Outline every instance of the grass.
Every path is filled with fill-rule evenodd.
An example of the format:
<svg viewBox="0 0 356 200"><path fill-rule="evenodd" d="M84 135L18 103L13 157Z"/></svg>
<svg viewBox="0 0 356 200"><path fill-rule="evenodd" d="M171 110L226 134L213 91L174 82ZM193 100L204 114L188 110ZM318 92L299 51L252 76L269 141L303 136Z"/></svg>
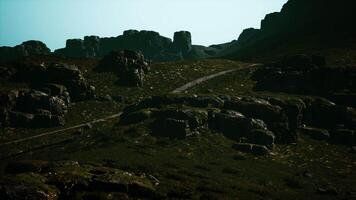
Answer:
<svg viewBox="0 0 356 200"><path fill-rule="evenodd" d="M146 123L127 126L118 126L115 119L105 123L99 123L92 128L79 131L69 131L60 135L55 135L4 147L0 147L0 171L8 161L28 159L45 160L74 160L84 163L93 163L139 173L151 174L161 182L155 189L160 193L164 193L173 199L298 199L343 199L356 190L352 187L356 184L356 175L353 171L356 167L356 155L349 152L349 147L330 144L313 140L305 136L300 136L296 145L277 145L272 155L267 157L256 157L252 155L240 153L232 148L233 141L214 131L206 130L195 136L182 140L152 137ZM242 63L224 60L189 61L154 64L142 88L125 88L116 84L116 76L109 73L98 73L93 70L97 62L96 60L68 60L68 62L82 66L85 76L96 88L100 96L108 94L112 96L119 95L128 97L128 103L136 101L147 96L165 94L186 83L202 76L233 68L242 68L239 71L220 77L211 80L187 91L190 94L264 95L275 95L282 96L287 94L279 94L253 91L254 82L250 78L251 68ZM102 102L93 100L77 103L71 107L65 118L68 126L119 112L126 105L122 103ZM14 129L15 134L1 138L0 141L7 141L54 129ZM317 188L329 185L336 187L340 192L335 196L317 194ZM311 173L312 177L302 175L307 171Z"/></svg>

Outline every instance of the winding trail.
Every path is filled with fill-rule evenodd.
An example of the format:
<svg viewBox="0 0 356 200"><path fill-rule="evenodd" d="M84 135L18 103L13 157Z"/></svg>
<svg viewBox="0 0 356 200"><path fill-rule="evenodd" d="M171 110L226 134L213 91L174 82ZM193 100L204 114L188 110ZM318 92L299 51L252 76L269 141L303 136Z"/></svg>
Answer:
<svg viewBox="0 0 356 200"><path fill-rule="evenodd" d="M73 130L85 127L94 124L107 121L108 120L118 118L122 115L122 112L119 112L119 113L102 118L83 123L69 127L52 131L51 131L36 135L20 139L7 142L0 144L0 147L7 145L14 144L46 136L62 133L66 131ZM231 73L236 71L240 69L230 69L202 77L192 81L170 92L172 94L178 94L183 92L188 89L204 82L211 79L230 73ZM257 65L259 64L252 64L247 67L252 67Z"/></svg>

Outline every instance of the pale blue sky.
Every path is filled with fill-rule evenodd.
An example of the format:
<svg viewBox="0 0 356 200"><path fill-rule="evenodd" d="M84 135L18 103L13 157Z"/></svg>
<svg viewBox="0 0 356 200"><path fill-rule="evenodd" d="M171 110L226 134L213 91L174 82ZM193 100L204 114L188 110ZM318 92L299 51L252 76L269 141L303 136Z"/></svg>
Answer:
<svg viewBox="0 0 356 200"><path fill-rule="evenodd" d="M288 0L0 0L0 46L14 46L24 41L33 39L43 41L53 50L65 46L65 40L71 38L82 38L86 35L97 35L103 37L121 35L123 31L128 29L149 30L154 30L167 37L172 38L175 31L182 30L189 30L192 34L194 44L208 45L226 42L236 39L244 28L252 27L259 28L261 19L268 13L281 10L282 5Z"/></svg>

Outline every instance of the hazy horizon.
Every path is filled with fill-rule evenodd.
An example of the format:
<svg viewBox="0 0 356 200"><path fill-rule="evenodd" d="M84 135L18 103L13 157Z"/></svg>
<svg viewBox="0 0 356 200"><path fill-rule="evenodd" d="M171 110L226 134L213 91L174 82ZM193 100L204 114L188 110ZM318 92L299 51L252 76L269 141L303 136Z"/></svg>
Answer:
<svg viewBox="0 0 356 200"><path fill-rule="evenodd" d="M252 0L247 2L243 0L197 0L193 1L185 0L122 0L118 1L112 0L78 0L74 2L69 0L0 0L0 46L14 46L28 40L41 40L52 50L64 47L66 39L77 38L82 38L87 35L97 35L101 37L109 37L121 35L124 30L132 29L143 30L153 30L166 37L172 38L175 31L186 30L192 33L193 44L206 45L224 43L238 38L242 30L250 27L259 28L261 19L268 13L279 11L287 0L276 0L272 1L258 0Z"/></svg>

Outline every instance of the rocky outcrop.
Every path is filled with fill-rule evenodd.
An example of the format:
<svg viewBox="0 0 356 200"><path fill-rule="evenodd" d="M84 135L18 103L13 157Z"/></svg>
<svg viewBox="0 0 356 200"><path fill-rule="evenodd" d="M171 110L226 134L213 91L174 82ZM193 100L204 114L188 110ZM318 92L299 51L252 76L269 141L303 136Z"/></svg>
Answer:
<svg viewBox="0 0 356 200"><path fill-rule="evenodd" d="M24 57L34 55L48 55L51 53L50 49L43 43L44 42L31 40L32 41L26 41L21 44L14 47L0 47L0 62L7 62L15 60Z"/></svg>
<svg viewBox="0 0 356 200"><path fill-rule="evenodd" d="M193 136L199 133L212 131L221 133L226 137L238 143L243 144L243 151L265 155L274 148L274 144L289 143L297 143L299 134L308 135L314 139L325 140L341 144L352 144L355 140L355 136L354 132L356 125L356 113L354 109L349 107L339 106L324 99L310 97L306 98L292 97L259 97L239 96L235 97L223 96L156 96L142 100L135 104L125 108L120 120L121 125L146 124L151 130L151 134L156 137L165 137L181 139ZM267 151L263 150L267 147Z"/></svg>
<svg viewBox="0 0 356 200"><path fill-rule="evenodd" d="M16 71L12 77L14 81L19 82L26 82L31 84L34 88L39 90L48 91L52 93L57 93L61 90L61 85L66 87L72 100L77 101L88 99L90 99L94 97L95 88L89 84L78 67L79 66L65 64L65 63L26 63L18 63L15 67Z"/></svg>
<svg viewBox="0 0 356 200"><path fill-rule="evenodd" d="M238 44L241 45L246 44L253 41L257 37L260 32L260 30L259 29L250 28L243 30L243 31L240 35L237 41Z"/></svg>
<svg viewBox="0 0 356 200"><path fill-rule="evenodd" d="M21 127L29 127L33 128L44 127L51 127L64 125L64 115L67 111L69 104L69 95L64 89L63 93L59 93L52 96L46 93L40 91L34 90L28 91L18 91L2 92L0 95L1 103L0 108L2 115L0 123L2 126Z"/></svg>
<svg viewBox="0 0 356 200"><path fill-rule="evenodd" d="M114 51L110 53L101 60L99 65L97 68L98 71L110 71L118 75L120 83L124 85L133 86L142 86L144 81L144 75L150 70L149 61L145 60L145 59L142 53L126 50L121 51Z"/></svg>
<svg viewBox="0 0 356 200"><path fill-rule="evenodd" d="M334 96L333 94L343 93L343 98L339 100L343 103L352 102L351 99L353 99L356 92L356 71L354 67L341 67L325 66L325 58L318 56L294 55L293 56L289 56L277 62L265 65L253 73L253 79L257 81L255 89L260 90L280 91L285 92L292 93L311 94L315 95ZM334 99L338 101L338 98ZM351 100L347 100L348 97Z"/></svg>
<svg viewBox="0 0 356 200"><path fill-rule="evenodd" d="M184 54L188 53L192 48L192 43L191 36L190 32L186 31L181 31L179 32L175 32L174 34L174 38L173 45L175 50Z"/></svg>
<svg viewBox="0 0 356 200"><path fill-rule="evenodd" d="M100 58L105 56L114 51L130 50L140 52L148 59L155 61L171 61L196 58L203 58L217 54L216 53L217 49L210 47L196 46L192 45L191 36L190 32L184 31L176 32L174 35L174 40L162 36L158 33L153 31L146 31L128 30L123 32L123 35L107 38L100 38L97 36L88 36L84 37L84 40L78 39L73 39L67 40L66 47L64 48L55 50L54 54L67 57L82 58Z"/></svg>
<svg viewBox="0 0 356 200"><path fill-rule="evenodd" d="M79 101L94 98L95 88L86 81L78 67L71 65L56 63L44 64L46 63L39 64L19 63L14 69L10 76L11 81L25 82L29 87L28 89L4 91L0 92L0 123L1 127L7 126L16 127L29 127L33 128L46 127L51 127L64 125L64 117L68 107L72 101Z"/></svg>

